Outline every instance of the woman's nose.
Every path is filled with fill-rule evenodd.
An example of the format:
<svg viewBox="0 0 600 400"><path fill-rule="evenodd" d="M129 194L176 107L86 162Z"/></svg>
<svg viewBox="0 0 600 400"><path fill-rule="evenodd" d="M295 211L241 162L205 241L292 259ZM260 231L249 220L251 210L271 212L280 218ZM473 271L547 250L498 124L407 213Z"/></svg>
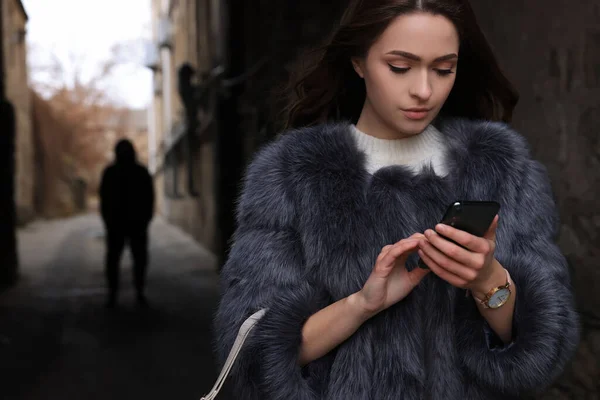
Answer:
<svg viewBox="0 0 600 400"><path fill-rule="evenodd" d="M427 100L431 97L432 93L432 89L430 81L427 72L424 72L417 77L412 83L409 91L411 96L419 98L421 100Z"/></svg>

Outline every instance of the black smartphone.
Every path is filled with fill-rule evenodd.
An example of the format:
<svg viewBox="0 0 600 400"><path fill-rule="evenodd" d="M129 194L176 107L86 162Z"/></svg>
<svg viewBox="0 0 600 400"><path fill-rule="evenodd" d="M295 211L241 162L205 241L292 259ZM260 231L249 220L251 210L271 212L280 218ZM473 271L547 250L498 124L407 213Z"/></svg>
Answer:
<svg viewBox="0 0 600 400"><path fill-rule="evenodd" d="M448 208L440 222L476 236L482 237L486 233L500 209L500 204L494 201L454 201ZM419 258L418 265L421 268L428 269L427 265ZM456 244L461 246L450 239L444 238Z"/></svg>

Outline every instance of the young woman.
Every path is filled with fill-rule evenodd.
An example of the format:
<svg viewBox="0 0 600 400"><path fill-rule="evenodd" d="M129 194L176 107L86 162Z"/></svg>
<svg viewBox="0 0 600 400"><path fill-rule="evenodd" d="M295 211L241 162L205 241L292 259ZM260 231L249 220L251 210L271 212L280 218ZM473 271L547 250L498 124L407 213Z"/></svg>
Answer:
<svg viewBox="0 0 600 400"><path fill-rule="evenodd" d="M238 211L238 227L230 256L222 271L222 297L215 321L218 356L224 362L243 320L262 307L269 309L244 346L228 382L238 399L510 399L545 388L560 373L576 347L579 332L566 262L554 242L558 224L549 181L543 166L531 159L526 140L507 125L518 96L500 70L466 0L354 0L315 62L304 70L296 84L296 96L288 109L288 132L260 151L248 169ZM447 226L436 225L448 205L457 200L494 200L502 209L483 238ZM505 296L493 305L488 296L501 289ZM430 270L415 267L418 257L426 263Z"/></svg>

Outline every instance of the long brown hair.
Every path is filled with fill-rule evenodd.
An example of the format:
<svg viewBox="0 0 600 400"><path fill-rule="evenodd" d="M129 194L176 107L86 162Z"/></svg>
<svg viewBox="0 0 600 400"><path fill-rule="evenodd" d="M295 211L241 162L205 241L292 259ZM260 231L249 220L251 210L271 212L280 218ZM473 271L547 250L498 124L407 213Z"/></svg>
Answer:
<svg viewBox="0 0 600 400"><path fill-rule="evenodd" d="M339 24L324 44L301 56L286 89L287 103L284 108L282 121L284 129L312 125L330 120L348 120L354 122L358 120L364 103L366 94L364 82L352 68L351 57L365 57L369 49L394 19L401 15L416 12L425 12L444 16L454 23L459 35L460 48L457 77L453 89L440 113L441 115L509 122L519 94L502 72L488 42L480 28L468 0L352 0L341 19Z"/></svg>

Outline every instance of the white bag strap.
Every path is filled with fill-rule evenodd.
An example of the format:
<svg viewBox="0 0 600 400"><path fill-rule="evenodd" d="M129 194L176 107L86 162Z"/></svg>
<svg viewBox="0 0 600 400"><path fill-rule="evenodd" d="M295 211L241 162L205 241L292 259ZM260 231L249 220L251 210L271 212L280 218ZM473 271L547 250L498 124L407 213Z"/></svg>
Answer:
<svg viewBox="0 0 600 400"><path fill-rule="evenodd" d="M242 347L250 332L267 311L267 309L261 309L246 319L239 329L239 332L226 361L211 391L206 395L199 400L214 400L218 394L222 387L238 355Z"/></svg>

